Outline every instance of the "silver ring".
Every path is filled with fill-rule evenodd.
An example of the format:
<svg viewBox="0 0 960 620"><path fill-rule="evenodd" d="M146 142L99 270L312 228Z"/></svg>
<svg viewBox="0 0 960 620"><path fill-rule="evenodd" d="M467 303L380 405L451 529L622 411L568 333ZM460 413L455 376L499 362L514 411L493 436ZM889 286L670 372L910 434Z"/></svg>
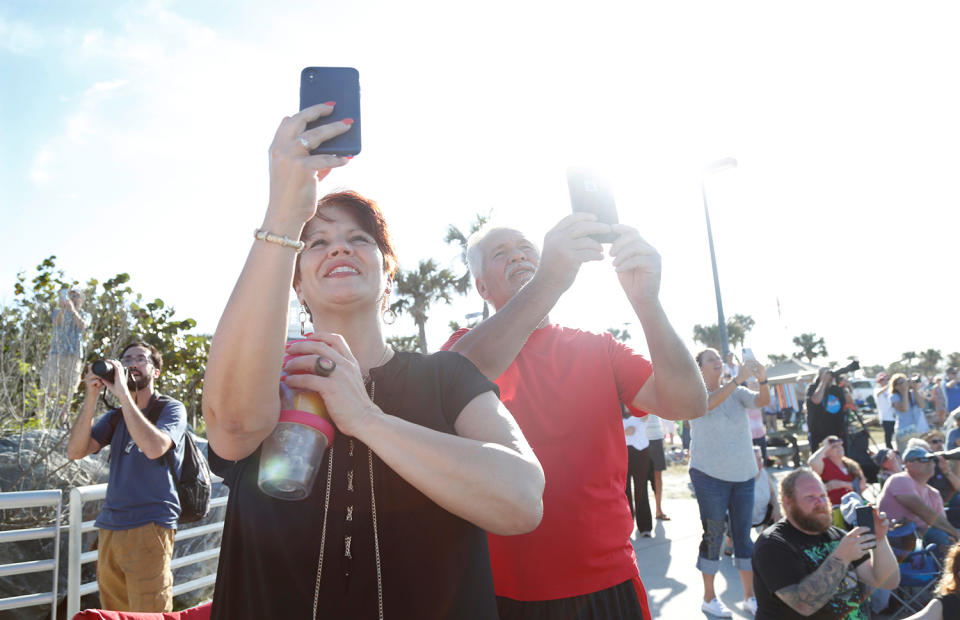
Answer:
<svg viewBox="0 0 960 620"><path fill-rule="evenodd" d="M336 361L318 355L315 361L314 366L315 374L324 377L329 377L336 368Z"/></svg>
<svg viewBox="0 0 960 620"><path fill-rule="evenodd" d="M299 135L297 139L308 152L312 149L309 142L303 135Z"/></svg>

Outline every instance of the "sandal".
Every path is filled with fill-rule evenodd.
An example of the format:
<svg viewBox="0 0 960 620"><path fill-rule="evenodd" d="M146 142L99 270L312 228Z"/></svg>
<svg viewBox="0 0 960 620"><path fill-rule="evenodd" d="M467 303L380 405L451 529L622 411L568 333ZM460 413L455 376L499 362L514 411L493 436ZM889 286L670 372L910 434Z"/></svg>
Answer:
<svg viewBox="0 0 960 620"><path fill-rule="evenodd" d="M671 519L665 513L661 513L656 516L657 521L658 520L665 521L670 521Z"/></svg>

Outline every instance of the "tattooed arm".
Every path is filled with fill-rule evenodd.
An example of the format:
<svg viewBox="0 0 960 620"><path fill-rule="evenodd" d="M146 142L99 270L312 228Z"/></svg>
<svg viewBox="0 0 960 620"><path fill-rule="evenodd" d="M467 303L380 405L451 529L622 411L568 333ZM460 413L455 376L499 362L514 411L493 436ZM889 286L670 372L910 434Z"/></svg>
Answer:
<svg viewBox="0 0 960 620"><path fill-rule="evenodd" d="M837 588L844 578L849 564L837 557L835 552L828 556L822 564L812 573L798 583L776 591L777 596L796 612L805 616L811 615L826 605L837 592Z"/></svg>
<svg viewBox="0 0 960 620"><path fill-rule="evenodd" d="M846 534L835 549L814 572L802 579L799 583L782 588L776 591L777 596L796 612L805 616L812 615L826 605L837 592L838 587L844 578L849 564L864 555L875 539L866 528L858 527Z"/></svg>

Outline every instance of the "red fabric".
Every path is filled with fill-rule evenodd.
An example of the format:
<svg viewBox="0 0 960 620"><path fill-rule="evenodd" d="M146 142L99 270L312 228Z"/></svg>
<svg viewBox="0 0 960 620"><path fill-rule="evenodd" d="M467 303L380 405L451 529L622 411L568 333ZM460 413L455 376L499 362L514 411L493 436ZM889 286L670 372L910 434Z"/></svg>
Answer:
<svg viewBox="0 0 960 620"><path fill-rule="evenodd" d="M652 620L652 615L649 609L648 599L644 586L638 574L632 580L637 593L638 599L642 608L643 620Z"/></svg>
<svg viewBox="0 0 960 620"><path fill-rule="evenodd" d="M73 620L209 620L211 613L211 602L203 605L178 612L153 613L147 612L124 612L90 609L82 611L73 616Z"/></svg>
<svg viewBox="0 0 960 620"><path fill-rule="evenodd" d="M833 480L842 480L852 483L854 479L853 472L849 471L845 474L841 469L828 458L823 458L824 465L823 472L821 479L825 484ZM843 496L849 491L847 489L839 488L827 492L832 506L837 506L841 504Z"/></svg>
<svg viewBox="0 0 960 620"><path fill-rule="evenodd" d="M510 410L543 466L546 482L543 498L544 510L542 522L534 532L517 536L488 536L496 593L516 600L530 601L558 599L595 592L637 577L638 572L630 535L634 525L624 491L627 465L626 446L619 403L630 403L652 372L650 362L607 334L599 335L552 325L535 331L506 372L496 380L505 406ZM456 331L442 348L449 349L467 330Z"/></svg>

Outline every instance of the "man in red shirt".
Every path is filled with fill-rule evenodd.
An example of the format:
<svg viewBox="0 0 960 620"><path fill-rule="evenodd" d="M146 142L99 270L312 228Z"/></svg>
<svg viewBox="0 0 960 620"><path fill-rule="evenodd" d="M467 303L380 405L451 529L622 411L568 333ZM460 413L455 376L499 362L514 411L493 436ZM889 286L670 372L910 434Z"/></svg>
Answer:
<svg viewBox="0 0 960 620"><path fill-rule="evenodd" d="M543 255L521 232L503 227L479 231L468 243L467 259L479 293L497 312L471 330L458 330L443 347L463 354L501 388L501 399L514 416L543 465L546 480L543 519L537 531L512 537L489 536L490 552L501 620L536 618L651 618L630 538L634 523L624 494L627 460L619 403L626 403L637 416L649 411L668 419L691 419L706 412L706 393L700 371L667 319L659 301L660 255L629 226L599 224L593 215L580 213L563 218L544 238ZM582 262L604 259L603 246L589 236L610 232L618 235L609 252L622 287L643 328L651 356L650 362L607 334L594 334L549 323L548 312L574 281Z"/></svg>

